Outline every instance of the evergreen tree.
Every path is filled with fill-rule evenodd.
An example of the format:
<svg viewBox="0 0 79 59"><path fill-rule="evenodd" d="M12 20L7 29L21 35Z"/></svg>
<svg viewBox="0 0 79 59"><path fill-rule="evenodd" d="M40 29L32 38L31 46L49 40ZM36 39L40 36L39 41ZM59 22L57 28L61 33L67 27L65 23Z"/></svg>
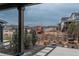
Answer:
<svg viewBox="0 0 79 59"><path fill-rule="evenodd" d="M73 22L69 24L68 29L68 34L70 35L67 35L73 39L75 39L76 27L77 29L77 27L75 22Z"/></svg>

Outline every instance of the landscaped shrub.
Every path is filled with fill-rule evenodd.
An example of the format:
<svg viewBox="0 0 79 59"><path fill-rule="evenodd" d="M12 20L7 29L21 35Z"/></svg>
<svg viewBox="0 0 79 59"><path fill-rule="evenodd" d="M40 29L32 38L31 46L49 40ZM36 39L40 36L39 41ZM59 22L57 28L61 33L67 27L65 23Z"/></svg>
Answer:
<svg viewBox="0 0 79 59"><path fill-rule="evenodd" d="M27 48L35 46L37 39L36 33L33 29L30 33L27 33L27 31L25 31L25 35L24 44L25 48Z"/></svg>
<svg viewBox="0 0 79 59"><path fill-rule="evenodd" d="M36 43L38 38L37 37L36 33L33 29L32 36L32 43L34 47Z"/></svg>

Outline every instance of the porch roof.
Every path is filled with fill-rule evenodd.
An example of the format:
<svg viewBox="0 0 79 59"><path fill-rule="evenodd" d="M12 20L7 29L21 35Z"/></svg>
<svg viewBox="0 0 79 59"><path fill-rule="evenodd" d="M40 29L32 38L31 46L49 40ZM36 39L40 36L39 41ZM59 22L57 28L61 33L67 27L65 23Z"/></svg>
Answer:
<svg viewBox="0 0 79 59"><path fill-rule="evenodd" d="M20 6L30 6L39 4L41 3L0 3L0 11L3 10L8 9L12 8L10 9Z"/></svg>

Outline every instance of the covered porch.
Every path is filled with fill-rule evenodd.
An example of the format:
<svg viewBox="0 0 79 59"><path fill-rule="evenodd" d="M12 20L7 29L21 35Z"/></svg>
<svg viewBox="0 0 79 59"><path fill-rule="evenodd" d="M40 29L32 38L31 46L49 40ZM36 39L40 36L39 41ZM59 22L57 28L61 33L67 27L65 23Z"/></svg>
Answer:
<svg viewBox="0 0 79 59"><path fill-rule="evenodd" d="M16 47L17 45L16 50L15 56L16 55L18 56L24 54L24 15L25 5L26 7L29 6L35 5L40 3L33 3L35 4L29 3L11 3L13 4L9 3L1 3L0 6L0 11L13 9L16 8L17 8L18 12L18 39L16 39L17 44ZM2 32L3 34L2 29L4 28L0 27L1 31L1 43L3 41L2 36L3 35Z"/></svg>

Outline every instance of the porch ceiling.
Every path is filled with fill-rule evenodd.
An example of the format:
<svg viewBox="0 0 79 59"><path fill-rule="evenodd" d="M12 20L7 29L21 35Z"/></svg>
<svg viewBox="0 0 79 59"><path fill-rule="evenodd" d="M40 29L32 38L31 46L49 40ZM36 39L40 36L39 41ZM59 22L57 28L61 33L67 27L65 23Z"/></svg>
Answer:
<svg viewBox="0 0 79 59"><path fill-rule="evenodd" d="M10 9L20 6L30 6L39 4L41 3L0 3L0 11L3 10L8 9L12 8Z"/></svg>

